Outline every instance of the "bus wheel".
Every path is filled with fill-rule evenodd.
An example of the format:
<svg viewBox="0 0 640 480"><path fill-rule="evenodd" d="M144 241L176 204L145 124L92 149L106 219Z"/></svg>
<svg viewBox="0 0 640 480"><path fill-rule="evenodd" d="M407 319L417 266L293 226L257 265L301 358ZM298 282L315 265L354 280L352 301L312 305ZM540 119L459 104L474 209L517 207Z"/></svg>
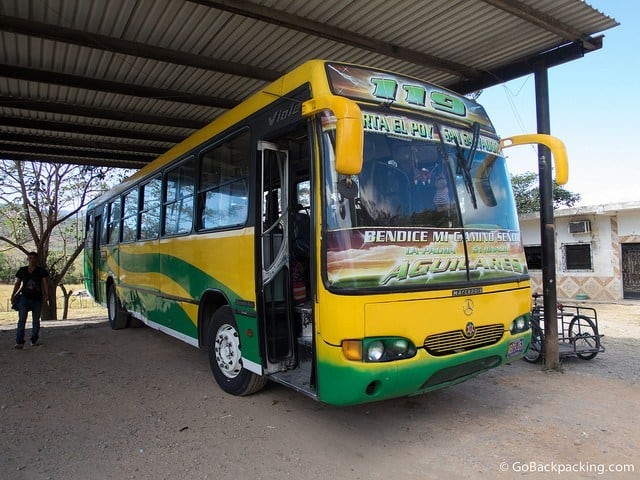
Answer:
<svg viewBox="0 0 640 480"><path fill-rule="evenodd" d="M230 307L224 306L217 310L212 319L208 332L208 351L211 369L214 377L219 386L227 393L235 395L249 395L263 388L267 381L266 377L257 375L245 369L242 365L241 348L237 325Z"/></svg>
<svg viewBox="0 0 640 480"><path fill-rule="evenodd" d="M112 284L109 288L107 302L108 318L111 328L115 330L126 328L128 323L128 315L122 306L120 301L117 295L115 285Z"/></svg>

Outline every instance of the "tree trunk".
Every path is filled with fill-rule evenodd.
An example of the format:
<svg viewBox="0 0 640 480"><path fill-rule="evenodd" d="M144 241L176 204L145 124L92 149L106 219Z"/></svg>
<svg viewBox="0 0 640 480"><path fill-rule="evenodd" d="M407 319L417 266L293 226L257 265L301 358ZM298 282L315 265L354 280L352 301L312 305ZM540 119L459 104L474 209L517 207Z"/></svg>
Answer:
<svg viewBox="0 0 640 480"><path fill-rule="evenodd" d="M62 284L59 285L63 293L63 312L62 319L65 320L68 318L69 302L70 296L72 295L73 291L71 290L67 292L66 287Z"/></svg>
<svg viewBox="0 0 640 480"><path fill-rule="evenodd" d="M51 279L48 279L49 284L48 288L49 294L49 301L47 302L43 301L41 318L44 320L57 320L56 290L56 286Z"/></svg>

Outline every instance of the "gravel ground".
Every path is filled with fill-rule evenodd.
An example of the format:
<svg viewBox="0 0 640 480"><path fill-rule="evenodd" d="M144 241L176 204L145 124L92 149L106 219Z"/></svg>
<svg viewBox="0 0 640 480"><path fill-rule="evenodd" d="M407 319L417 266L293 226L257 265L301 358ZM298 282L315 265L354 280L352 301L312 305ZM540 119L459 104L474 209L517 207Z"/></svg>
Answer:
<svg viewBox="0 0 640 480"><path fill-rule="evenodd" d="M539 366L518 361L451 388L420 396L345 408L326 406L274 383L251 397L232 397L219 390L210 374L205 353L149 328L111 331L103 317L82 321L45 323L41 346L13 350L14 326L0 326L0 479L215 479L348 478L352 479L507 478L640 478L640 421L637 414L640 397L640 303L623 305L595 304L606 351L590 361L566 358L560 371L544 372Z"/></svg>

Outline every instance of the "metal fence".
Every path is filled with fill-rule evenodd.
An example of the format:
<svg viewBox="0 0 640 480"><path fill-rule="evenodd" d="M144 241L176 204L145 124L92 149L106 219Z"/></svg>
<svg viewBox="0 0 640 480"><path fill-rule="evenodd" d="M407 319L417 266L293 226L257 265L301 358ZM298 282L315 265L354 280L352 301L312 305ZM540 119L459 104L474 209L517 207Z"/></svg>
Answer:
<svg viewBox="0 0 640 480"><path fill-rule="evenodd" d="M99 308L102 306L93 300L93 298L87 295L72 295L69 299L69 309L76 309ZM0 301L0 312L8 312L12 310L10 298L6 298L4 301ZM59 295L56 299L56 305L59 312L64 306L64 297Z"/></svg>

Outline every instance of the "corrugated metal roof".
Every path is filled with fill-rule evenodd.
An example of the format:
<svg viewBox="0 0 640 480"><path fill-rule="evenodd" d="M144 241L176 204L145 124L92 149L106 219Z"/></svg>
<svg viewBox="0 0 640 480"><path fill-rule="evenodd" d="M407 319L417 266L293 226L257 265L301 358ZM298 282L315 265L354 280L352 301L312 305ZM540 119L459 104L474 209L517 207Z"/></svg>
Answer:
<svg viewBox="0 0 640 480"><path fill-rule="evenodd" d="M618 23L579 0L443 0L390 2L386 0L39 0L3 0L0 6L0 158L63 160L78 163L139 166L153 157L152 151L165 149L265 85L268 81L313 57L370 65L418 77L464 92L496 84L522 74L529 60L555 49L563 62L601 46L600 33ZM105 158L92 158L96 144Z"/></svg>

